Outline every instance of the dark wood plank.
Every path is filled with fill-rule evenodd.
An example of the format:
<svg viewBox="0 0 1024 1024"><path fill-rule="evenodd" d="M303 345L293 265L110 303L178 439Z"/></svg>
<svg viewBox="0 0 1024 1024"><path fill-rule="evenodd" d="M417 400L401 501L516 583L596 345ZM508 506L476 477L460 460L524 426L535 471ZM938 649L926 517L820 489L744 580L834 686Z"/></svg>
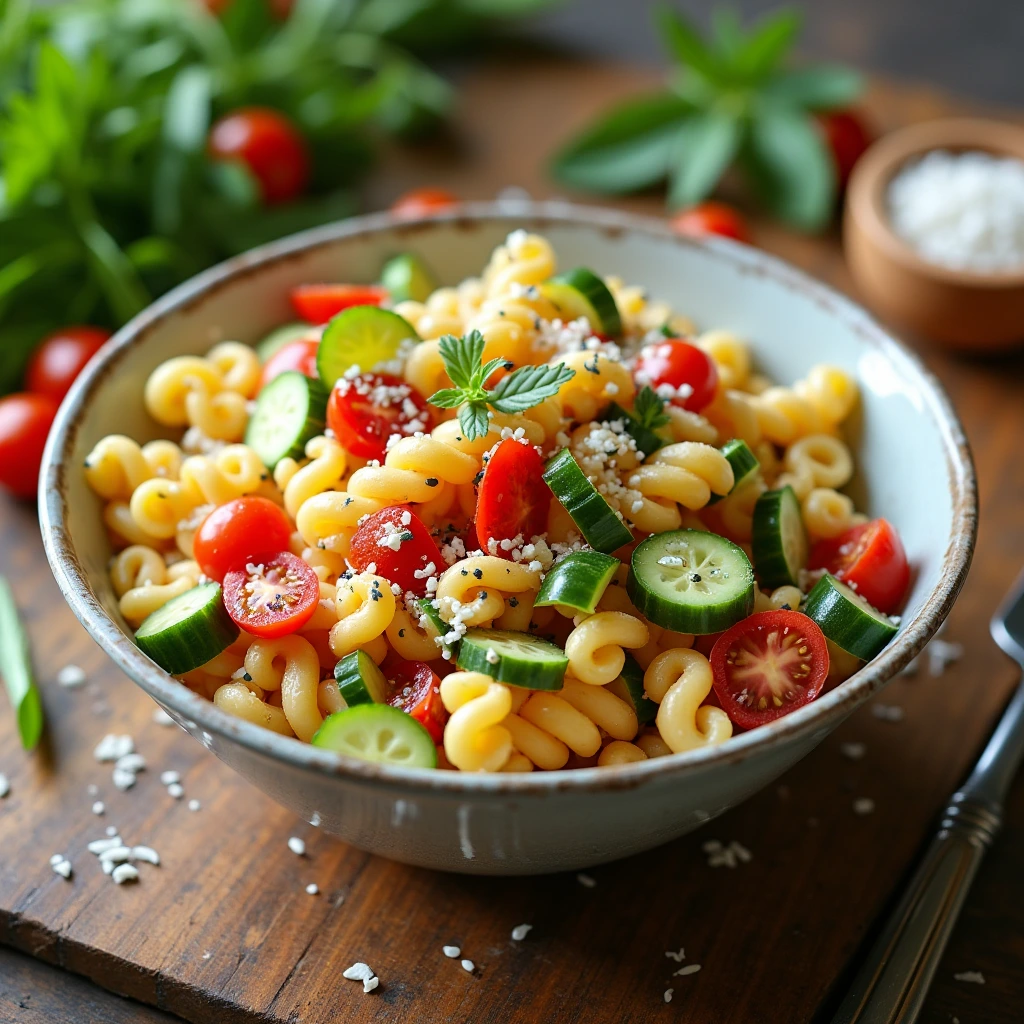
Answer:
<svg viewBox="0 0 1024 1024"><path fill-rule="evenodd" d="M883 722L864 708L783 780L697 835L593 873L597 888L585 889L572 875L497 881L436 875L369 857L313 830L259 794L179 732L152 723L152 704L103 658L65 608L45 566L31 509L0 503L0 570L11 576L29 620L52 728L48 755L27 760L17 751L9 715L0 716L0 769L12 779L12 794L0 804L0 941L192 1021L286 1022L407 1020L528 1022L805 1021L826 1010L873 923L897 891L935 816L974 756L1015 681L1015 672L987 638L987 618L1024 559L1024 536L1019 528L1024 472L1018 457L1024 361L972 362L926 352L926 358L953 393L977 452L985 520L974 571L951 619L950 636L966 644L967 656L944 676L895 680L882 699L906 709L903 723ZM515 183L540 196L555 193L539 162L565 134L612 98L650 81L629 69L519 57L492 63L465 83L458 152L435 146L394 153L368 192L379 205L412 184L437 183L480 198ZM1024 852L1019 789L1014 829L1004 836L941 972L929 1020L1017 1020L1024 993L1019 943L1022 884L1012 866ZM113 821L127 839L156 846L165 861L134 886L113 887L83 847ZM836 239L802 239L758 221L757 240L821 276L848 288ZM117 793L90 751L107 731L130 732L151 765L132 792ZM879 86L870 100L879 120L894 124L953 109L935 94ZM712 837L743 842L755 858L734 871L708 868L700 843ZM368 997L339 973L359 958L378 970L382 988ZM197 813L168 797L156 777L165 767L182 771L187 796L203 802ZM72 693L53 684L57 669L71 660L87 668L90 685ZM702 972L675 980L665 951L682 948ZM440 952L444 943L457 943L479 968L472 977ZM51 872L46 860L57 851L71 855L76 873L68 883ZM966 968L986 971L988 985L967 989L951 975ZM88 783L99 784L109 811L103 819L91 815ZM856 763L840 756L841 741L864 741L868 756ZM292 833L307 839L309 855L300 861L285 846ZM876 800L876 813L857 817L851 806L860 795ZM525 943L510 942L510 928L525 921L535 928ZM655 196L623 204L649 213L661 209ZM317 881L321 896L304 893L307 881Z"/></svg>

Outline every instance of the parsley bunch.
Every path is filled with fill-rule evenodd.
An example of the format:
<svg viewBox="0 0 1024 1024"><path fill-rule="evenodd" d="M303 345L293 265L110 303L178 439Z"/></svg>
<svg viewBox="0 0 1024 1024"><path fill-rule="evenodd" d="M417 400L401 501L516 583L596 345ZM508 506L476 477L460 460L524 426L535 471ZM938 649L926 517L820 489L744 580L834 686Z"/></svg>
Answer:
<svg viewBox="0 0 1024 1024"><path fill-rule="evenodd" d="M437 391L427 401L440 408L459 408L458 419L467 439L471 441L486 435L490 428L488 407L507 414L522 412L539 404L557 393L560 387L575 376L575 371L562 364L523 366L501 379L495 388L488 390L484 384L499 369L511 369L513 364L501 358L495 358L482 365L485 342L481 333L475 329L461 339L449 334L439 340L440 352L448 375L455 386Z"/></svg>

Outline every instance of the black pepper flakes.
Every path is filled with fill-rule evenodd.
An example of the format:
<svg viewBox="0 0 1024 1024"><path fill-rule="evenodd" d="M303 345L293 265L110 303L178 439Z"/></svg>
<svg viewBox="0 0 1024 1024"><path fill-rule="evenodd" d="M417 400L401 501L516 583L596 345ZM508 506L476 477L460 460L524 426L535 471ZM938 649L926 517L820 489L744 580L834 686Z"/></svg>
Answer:
<svg viewBox="0 0 1024 1024"><path fill-rule="evenodd" d="M476 579L483 579L483 572L481 568L477 568L473 570L473 574Z"/></svg>
<svg viewBox="0 0 1024 1024"><path fill-rule="evenodd" d="M509 598L509 603L510 607L515 608L519 605L518 599L513 596Z"/></svg>
<svg viewBox="0 0 1024 1024"><path fill-rule="evenodd" d="M439 482L438 478L429 477L424 480L425 485L430 487L434 487L438 486Z"/></svg>

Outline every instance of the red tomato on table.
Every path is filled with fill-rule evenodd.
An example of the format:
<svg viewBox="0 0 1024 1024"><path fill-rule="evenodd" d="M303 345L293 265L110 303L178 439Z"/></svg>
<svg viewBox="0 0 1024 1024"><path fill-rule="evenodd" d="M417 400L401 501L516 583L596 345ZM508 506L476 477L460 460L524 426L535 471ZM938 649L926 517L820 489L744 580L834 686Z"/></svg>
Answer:
<svg viewBox="0 0 1024 1024"><path fill-rule="evenodd" d="M283 372L295 370L310 378L318 379L317 358L320 342L315 338L301 338L283 346L268 359L262 369L260 384L261 389Z"/></svg>
<svg viewBox="0 0 1024 1024"><path fill-rule="evenodd" d="M418 430L426 432L431 429L432 415L425 399L400 377L381 373L365 373L351 378L343 377L336 382L329 399L327 409L327 424L344 447L354 455L368 459L385 459L387 441L392 433L407 434Z"/></svg>
<svg viewBox="0 0 1024 1024"><path fill-rule="evenodd" d="M886 520L881 518L851 528L835 538L816 542L811 552L809 568L826 570L853 589L879 611L888 614L898 611L909 584L910 569L902 543L896 529Z"/></svg>
<svg viewBox="0 0 1024 1024"><path fill-rule="evenodd" d="M27 390L36 394L47 395L60 402L67 393L76 378L91 358L110 337L111 332L103 328L84 325L75 325L58 329L47 336L38 346L28 364L25 380Z"/></svg>
<svg viewBox="0 0 1024 1024"><path fill-rule="evenodd" d="M320 581L313 569L302 559L285 550L268 557L262 556L251 572L246 568L229 571L223 579L224 603L229 615L239 628L252 635L264 638L275 638L296 632L311 618L319 603Z"/></svg>
<svg viewBox="0 0 1024 1024"><path fill-rule="evenodd" d="M710 658L715 692L723 709L737 726L747 730L769 723L812 701L820 694L828 673L829 659L825 638L819 627L808 616L792 611L771 611L753 614L726 630L715 644Z"/></svg>
<svg viewBox="0 0 1024 1024"><path fill-rule="evenodd" d="M58 402L49 395L19 393L0 398L0 484L18 497L33 498L36 493L41 460L46 440L58 408Z"/></svg>
<svg viewBox="0 0 1024 1024"><path fill-rule="evenodd" d="M221 581L229 571L243 569L247 563L260 560L259 556L270 554L287 549L293 528L285 512L267 498L251 495L237 498L216 508L208 514L195 534L193 548L195 559L203 573L212 580Z"/></svg>
<svg viewBox="0 0 1024 1024"><path fill-rule="evenodd" d="M425 727L436 744L441 743L449 715L443 704L440 694L440 678L426 662L399 660L389 660L381 667L388 679L396 688L394 693L386 703L407 713Z"/></svg>
<svg viewBox="0 0 1024 1024"><path fill-rule="evenodd" d="M406 506L390 506L372 515L359 526L352 538L348 560L358 571L366 571L370 565L376 565L376 573L401 586L404 592L411 592L420 597L426 596L427 577L416 577L415 572L424 572L432 562L435 568L431 575L439 575L447 567L435 542L426 527L415 513Z"/></svg>
<svg viewBox="0 0 1024 1024"><path fill-rule="evenodd" d="M816 117L831 152L836 170L837 181L841 187L845 186L856 163L873 141L872 136L862 118L856 111L848 109L817 113Z"/></svg>
<svg viewBox="0 0 1024 1024"><path fill-rule="evenodd" d="M633 371L638 383L648 384L656 390L659 385L667 384L676 389L686 387L690 389L688 397L673 398L672 403L694 412L699 412L713 400L718 386L718 373L713 360L700 348L680 339L673 338L641 348Z"/></svg>
<svg viewBox="0 0 1024 1024"><path fill-rule="evenodd" d="M671 219L670 224L674 231L683 236L700 237L712 234L730 238L745 243L751 242L750 233L745 220L739 212L729 205L714 201L706 201L683 210Z"/></svg>
<svg viewBox="0 0 1024 1024"><path fill-rule="evenodd" d="M410 219L422 217L457 206L459 202L458 198L448 190L434 187L424 187L409 191L395 200L390 209L393 214Z"/></svg>
<svg viewBox="0 0 1024 1024"><path fill-rule="evenodd" d="M368 305L379 306L388 296L387 290L381 285L328 284L306 284L293 287L289 297L294 310L301 319L313 324L324 324L344 310L355 306Z"/></svg>
<svg viewBox="0 0 1024 1024"><path fill-rule="evenodd" d="M488 553L491 539L499 543L495 555L511 559L511 553L500 548L500 540L513 540L520 534L526 544L535 536L545 532L552 493L543 479L544 463L534 446L507 437L498 446L486 465L478 492L475 523L478 540L483 550Z"/></svg>

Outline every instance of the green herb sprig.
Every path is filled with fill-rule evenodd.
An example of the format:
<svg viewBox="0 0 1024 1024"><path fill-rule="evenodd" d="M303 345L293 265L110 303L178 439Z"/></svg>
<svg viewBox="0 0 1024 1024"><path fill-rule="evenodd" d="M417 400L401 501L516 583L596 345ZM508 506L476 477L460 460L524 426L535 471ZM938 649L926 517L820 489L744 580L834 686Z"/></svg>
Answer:
<svg viewBox="0 0 1024 1024"><path fill-rule="evenodd" d="M557 393L560 387L575 376L575 371L562 364L523 366L501 379L495 388L488 390L484 384L499 368L512 369L513 364L502 358L494 358L482 364L485 342L481 333L475 329L461 339L449 334L440 339L439 348L447 373L454 386L435 392L427 401L440 408L459 408L458 419L467 439L471 441L486 435L490 428L488 407L507 414L522 412L539 404Z"/></svg>
<svg viewBox="0 0 1024 1024"><path fill-rule="evenodd" d="M656 394L650 386L645 386L637 395L634 401L633 416L642 426L652 431L669 423L671 418L664 411L666 402Z"/></svg>
<svg viewBox="0 0 1024 1024"><path fill-rule="evenodd" d="M555 156L552 172L565 184L595 192L619 194L645 189L668 179L668 202L672 209L692 205L709 196L729 167L736 166L772 213L799 229L819 230L833 213L837 184L833 161L812 113L847 106L862 92L862 80L854 71L835 65L790 67L786 58L802 26L801 14L792 10L776 11L745 32L734 13L716 10L708 39L679 12L665 6L656 11L656 23L674 64L667 90L627 101L599 119Z"/></svg>
<svg viewBox="0 0 1024 1024"><path fill-rule="evenodd" d="M39 692L33 677L28 640L19 616L13 593L6 579L0 576L0 672L17 721L20 738L24 749L31 750L35 748L41 736L44 722L44 712Z"/></svg>

